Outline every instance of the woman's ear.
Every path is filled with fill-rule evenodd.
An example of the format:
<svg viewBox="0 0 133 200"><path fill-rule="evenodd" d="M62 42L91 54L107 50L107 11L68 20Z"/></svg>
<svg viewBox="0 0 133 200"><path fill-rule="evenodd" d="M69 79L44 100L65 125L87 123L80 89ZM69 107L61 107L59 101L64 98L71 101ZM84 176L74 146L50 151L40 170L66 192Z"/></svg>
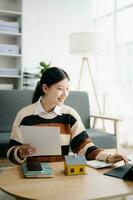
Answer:
<svg viewBox="0 0 133 200"><path fill-rule="evenodd" d="M43 92L46 94L48 89L47 85L45 84L43 84L42 87Z"/></svg>

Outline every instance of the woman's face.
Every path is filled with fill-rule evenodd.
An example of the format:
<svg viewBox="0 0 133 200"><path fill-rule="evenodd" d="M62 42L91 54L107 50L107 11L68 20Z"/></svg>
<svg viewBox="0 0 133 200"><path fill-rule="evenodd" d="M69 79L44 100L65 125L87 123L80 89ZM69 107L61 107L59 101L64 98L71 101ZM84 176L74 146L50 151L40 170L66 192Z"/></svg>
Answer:
<svg viewBox="0 0 133 200"><path fill-rule="evenodd" d="M54 106L58 105L59 106L63 104L65 100L68 96L69 95L69 91L70 83L68 79L65 79L49 87L45 84L43 86L43 90L45 93L45 99L47 98L48 103L52 105L50 106Z"/></svg>

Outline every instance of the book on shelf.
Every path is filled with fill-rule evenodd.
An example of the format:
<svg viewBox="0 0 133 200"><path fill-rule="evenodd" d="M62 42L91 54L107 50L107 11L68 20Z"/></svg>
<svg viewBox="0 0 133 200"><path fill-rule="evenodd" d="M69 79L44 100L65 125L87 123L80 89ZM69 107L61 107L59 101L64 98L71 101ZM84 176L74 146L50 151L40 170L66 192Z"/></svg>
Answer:
<svg viewBox="0 0 133 200"><path fill-rule="evenodd" d="M24 163L21 165L23 173L25 178L42 178L40 177L45 178L49 178L54 177L53 170L51 166L47 163L40 163L41 167L41 169L37 170L36 169L30 170L28 168L28 164L26 163ZM31 163L32 165L36 165L38 163Z"/></svg>
<svg viewBox="0 0 133 200"><path fill-rule="evenodd" d="M38 81L37 74L36 73L24 72L23 75L23 85L25 89L35 89L36 85Z"/></svg>
<svg viewBox="0 0 133 200"><path fill-rule="evenodd" d="M4 31L9 32L19 33L19 22L15 21L17 22L13 22L2 20L0 20L0 31Z"/></svg>
<svg viewBox="0 0 133 200"><path fill-rule="evenodd" d="M13 84L0 84L0 90L13 90Z"/></svg>
<svg viewBox="0 0 133 200"><path fill-rule="evenodd" d="M24 72L23 75L23 77L28 79L29 77L29 79L32 78L30 79L34 78L32 79L36 78L36 74L34 73Z"/></svg>
<svg viewBox="0 0 133 200"><path fill-rule="evenodd" d="M2 44L1 42L0 47L0 53L5 54L19 54L19 46L18 45L10 44Z"/></svg>
<svg viewBox="0 0 133 200"><path fill-rule="evenodd" d="M19 69L15 68L0 68L0 75L19 75Z"/></svg>

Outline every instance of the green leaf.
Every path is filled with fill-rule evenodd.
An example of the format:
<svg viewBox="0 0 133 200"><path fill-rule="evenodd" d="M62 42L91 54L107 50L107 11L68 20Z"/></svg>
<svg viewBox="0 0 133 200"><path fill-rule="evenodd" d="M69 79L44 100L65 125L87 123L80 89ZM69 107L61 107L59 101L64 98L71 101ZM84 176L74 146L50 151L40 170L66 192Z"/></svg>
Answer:
<svg viewBox="0 0 133 200"><path fill-rule="evenodd" d="M51 65L51 61L48 63L47 63L43 61L42 60L39 64L38 68L39 70L39 77L41 77L45 70L46 71Z"/></svg>

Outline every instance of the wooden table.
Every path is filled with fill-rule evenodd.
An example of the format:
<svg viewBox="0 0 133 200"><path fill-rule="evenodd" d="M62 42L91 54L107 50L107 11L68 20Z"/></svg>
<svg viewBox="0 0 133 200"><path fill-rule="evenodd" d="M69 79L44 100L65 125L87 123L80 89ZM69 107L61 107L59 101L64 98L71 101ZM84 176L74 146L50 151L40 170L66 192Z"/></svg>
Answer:
<svg viewBox="0 0 133 200"><path fill-rule="evenodd" d="M87 175L65 176L63 172L63 162L56 163L50 163L54 170L54 178L37 178L25 179L21 170L21 166L15 166L9 169L0 172L0 186L3 191L7 193L20 199L24 199L53 200L72 200L70 199L79 200L93 200L102 199L102 200L111 198L116 197L123 196L123 197L128 195L133 194L133 182L129 181L124 181L120 179L115 178L103 175L102 173L110 169L95 170L91 168L87 168ZM6 160L0 160L0 164L6 162Z"/></svg>

